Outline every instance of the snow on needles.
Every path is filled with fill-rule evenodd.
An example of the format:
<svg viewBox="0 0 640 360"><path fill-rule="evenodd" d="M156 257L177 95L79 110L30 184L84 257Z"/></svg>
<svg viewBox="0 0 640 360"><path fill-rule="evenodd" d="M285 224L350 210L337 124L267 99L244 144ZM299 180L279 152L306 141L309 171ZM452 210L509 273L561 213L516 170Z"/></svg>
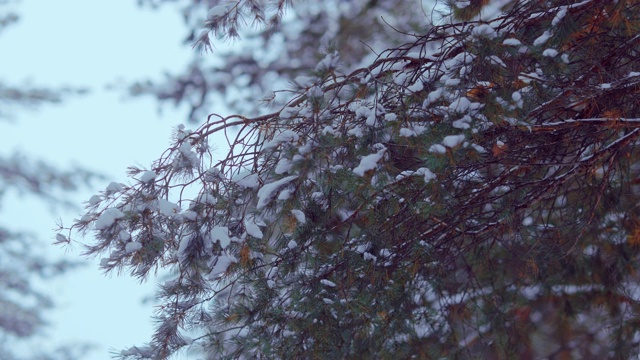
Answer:
<svg viewBox="0 0 640 360"><path fill-rule="evenodd" d="M107 208L98 218L93 225L96 230L101 230L106 229L112 226L116 220L124 217L125 215L120 209L114 208Z"/></svg>
<svg viewBox="0 0 640 360"><path fill-rule="evenodd" d="M291 130L285 130L276 135L272 140L268 142L263 145L263 151L269 149L273 148L277 146L282 143L289 142L294 142L299 140L299 135L295 132Z"/></svg>
<svg viewBox="0 0 640 360"><path fill-rule="evenodd" d="M228 14L233 7L233 3L223 3L225 4L220 4L213 7L209 9L207 16L208 18L215 19L223 17Z"/></svg>
<svg viewBox="0 0 640 360"><path fill-rule="evenodd" d="M244 223L245 229L248 235L258 238L262 238L263 234L261 230L257 224L252 220L254 219L248 219L246 216L244 219Z"/></svg>
<svg viewBox="0 0 640 360"><path fill-rule="evenodd" d="M356 175L363 176L368 171L373 170L377 167L377 163L381 160L387 148L383 148L376 153L365 156L361 159L360 163L357 167L352 170Z"/></svg>
<svg viewBox="0 0 640 360"><path fill-rule="evenodd" d="M138 242L128 242L125 246L125 252L127 253L131 253L139 250L142 248L142 244Z"/></svg>
<svg viewBox="0 0 640 360"><path fill-rule="evenodd" d="M462 133L458 135L450 135L445 137L442 142L443 145L450 148L453 148L459 145L464 141L465 137Z"/></svg>
<svg viewBox="0 0 640 360"><path fill-rule="evenodd" d="M292 176L288 176L281 179L265 185L261 187L258 193L258 203L256 207L257 209L261 209L265 207L275 196L277 192L290 182L299 177L294 175Z"/></svg>
<svg viewBox="0 0 640 360"><path fill-rule="evenodd" d="M215 226L211 231L211 238L213 242L218 241L220 241L220 246L224 249L230 244L231 240L229 236L229 231L227 227L217 226Z"/></svg>
<svg viewBox="0 0 640 360"><path fill-rule="evenodd" d="M291 212L291 213L296 219L299 223L304 224L306 223L306 217L304 213L300 210L296 209L292 209Z"/></svg>
<svg viewBox="0 0 640 360"><path fill-rule="evenodd" d="M324 285L330 287L336 287L336 284L333 282L329 280L325 279L321 279L320 282Z"/></svg>
<svg viewBox="0 0 640 360"><path fill-rule="evenodd" d="M254 173L248 173L245 172L234 175L231 181L243 187L248 188L256 188L260 185L259 179L259 175Z"/></svg>
<svg viewBox="0 0 640 360"><path fill-rule="evenodd" d="M550 31L545 31L542 35L535 39L533 43L534 46L538 46L542 45L548 41L551 37L554 34Z"/></svg>
<svg viewBox="0 0 640 360"><path fill-rule="evenodd" d="M153 171L147 171L143 173L140 179L141 182L144 183L148 183L154 180L157 176L157 174Z"/></svg>

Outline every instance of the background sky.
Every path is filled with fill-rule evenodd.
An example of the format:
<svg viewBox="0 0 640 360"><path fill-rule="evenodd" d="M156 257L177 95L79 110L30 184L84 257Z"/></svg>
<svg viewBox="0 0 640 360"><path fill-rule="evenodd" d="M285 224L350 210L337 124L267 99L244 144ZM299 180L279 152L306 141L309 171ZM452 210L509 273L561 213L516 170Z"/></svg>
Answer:
<svg viewBox="0 0 640 360"><path fill-rule="evenodd" d="M69 197L79 205L112 181L126 182L125 169L130 165L149 166L168 145L172 129L186 119L185 110L165 107L160 115L156 101L147 98L127 99L122 92L105 90L105 85L120 80L129 81L151 77L159 77L164 70L180 70L192 55L191 48L180 44L186 32L176 7L167 6L155 11L138 8L135 0L24 0L8 6L20 14L21 20L0 34L0 79L9 84L18 85L26 82L55 88L63 85L91 87L90 95L72 98L61 105L46 105L37 111L14 111L15 122L0 122L0 153L5 156L16 150L62 168L76 164L105 174L108 179ZM142 298L153 294L154 284L140 284L130 277L105 276L98 270L96 258L80 271L73 271L56 281L45 284L45 291L53 294L58 307L48 315L53 325L46 330L45 337L50 344L57 345L72 342L89 342L98 346L85 358L91 360L109 359L108 351L142 344L150 339L152 304L142 304ZM49 256L79 260L81 249L78 245L68 253L62 248L52 246L57 218L68 226L82 209L52 209L33 199L10 193L1 203L0 220L14 230L28 230L36 234Z"/></svg>

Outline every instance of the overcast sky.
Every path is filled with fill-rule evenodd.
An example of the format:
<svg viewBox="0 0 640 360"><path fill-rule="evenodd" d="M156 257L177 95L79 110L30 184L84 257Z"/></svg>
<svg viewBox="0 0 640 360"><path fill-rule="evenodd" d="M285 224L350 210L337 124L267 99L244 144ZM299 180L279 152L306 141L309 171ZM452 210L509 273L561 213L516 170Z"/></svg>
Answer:
<svg viewBox="0 0 640 360"><path fill-rule="evenodd" d="M185 112L167 106L159 116L157 104L151 99L125 99L122 93L104 90L104 85L119 80L130 80L159 76L165 70L179 70L191 56L191 48L180 45L185 33L176 7L167 7L159 11L138 8L134 0L23 0L14 7L21 17L20 22L0 33L0 79L15 85L29 81L34 84L55 86L64 85L87 86L93 90L90 95L72 99L62 105L46 106L38 111L16 111L15 123L0 122L0 152L4 157L17 149L34 158L41 158L62 168L77 164L106 174L110 179L72 197L79 203L105 187L110 180L126 182L125 170L128 165L148 166L168 146L171 129L185 120ZM58 307L49 317L53 323L46 335L54 345L77 341L93 343L99 347L86 359L93 360L107 359L109 350L141 344L150 339L152 306L141 303L143 297L151 295L154 287L148 284L144 286L127 277L103 276L97 268L97 259L80 271L73 272L55 282L47 284L47 291L54 292ZM31 199L11 195L3 200L0 214L3 225L11 224L12 230L30 230L42 239L42 246L49 247L55 235L52 229L59 217L68 225L81 209L69 211L52 210ZM66 256L70 259L79 259L80 248L66 255L63 248L45 248L52 256Z"/></svg>

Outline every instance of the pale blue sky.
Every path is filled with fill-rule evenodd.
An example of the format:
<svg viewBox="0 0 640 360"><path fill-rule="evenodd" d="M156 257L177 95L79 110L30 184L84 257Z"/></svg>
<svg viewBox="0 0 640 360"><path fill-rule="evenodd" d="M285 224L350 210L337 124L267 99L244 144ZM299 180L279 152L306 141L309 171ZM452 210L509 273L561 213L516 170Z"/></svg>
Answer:
<svg viewBox="0 0 640 360"><path fill-rule="evenodd" d="M171 6L155 11L137 8L135 0L23 0L14 7L21 16L21 21L0 34L0 78L16 85L26 80L39 85L83 85L92 87L92 94L73 99L62 105L45 106L39 111L16 112L16 123L0 122L0 154L7 155L14 149L62 167L77 164L106 173L113 180L126 182L125 169L130 165L148 166L167 147L172 128L183 122L185 112L165 106L162 117L157 113L157 104L151 99L124 100L123 93L104 91L104 85L118 79L129 80L160 76L163 70L179 70L192 55L191 48L180 45L185 33L178 10ZM136 280L125 277L103 277L94 262L84 269L47 284L47 289L54 293L59 308L49 316L54 325L47 330L47 338L54 344L77 341L96 343L99 347L86 359L93 360L109 359L108 350L142 344L150 338L152 306L140 304L142 297L151 294L154 285L140 286ZM36 201L11 195L2 204L0 215L4 224L12 224L14 229L30 230L43 239L42 246L48 246L53 241L55 221L60 216L67 225L80 211L65 212L51 211ZM72 197L77 202L85 200L105 186L106 182L96 184L94 191L87 190ZM78 259L80 247L68 255L60 248L51 247L45 250L55 256L67 256L72 259Z"/></svg>

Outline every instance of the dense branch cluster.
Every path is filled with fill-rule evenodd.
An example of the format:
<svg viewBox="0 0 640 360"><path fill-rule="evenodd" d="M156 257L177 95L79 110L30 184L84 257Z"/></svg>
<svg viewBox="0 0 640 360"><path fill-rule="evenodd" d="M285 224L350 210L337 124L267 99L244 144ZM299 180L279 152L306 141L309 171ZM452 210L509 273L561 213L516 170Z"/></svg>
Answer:
<svg viewBox="0 0 640 360"><path fill-rule="evenodd" d="M639 255L638 160L640 68L640 5L635 1L513 1L494 19L438 25L406 44L385 51L369 65L343 73L339 52L327 52L305 79L298 79L290 101L276 112L257 117L210 115L206 123L193 131L178 127L172 147L148 170L131 169L132 185L114 183L90 200L87 213L69 229L96 236L88 254L107 254L101 263L105 270L126 268L142 279L157 267L170 269L173 277L160 286L157 331L149 345L122 351L122 358L165 358L187 346L203 350L214 358L315 358L548 357L556 355L583 357L628 357L639 352L637 275ZM231 150L221 161L211 156L210 138L223 133ZM462 10L469 2L460 1L453 5Z"/></svg>
<svg viewBox="0 0 640 360"><path fill-rule="evenodd" d="M383 0L331 0L311 2L284 0L269 0L265 1L247 0L222 1L198 0L184 2L182 10L189 33L185 40L197 49L210 50L215 56L195 58L187 69L178 74L166 74L165 79L139 81L129 87L129 91L133 96L149 95L161 101L186 106L189 110L189 120L200 124L213 107L223 106L247 114L264 114L264 110L255 100L269 95L272 91L286 88L299 76L305 76L307 71L316 67L319 48L329 51L340 50L342 71L351 71L368 65L375 59L376 53L412 40L410 34L421 33L429 23L426 16L432 16L433 0L415 0L398 7L397 1ZM218 37L235 40L231 46L213 46ZM175 0L140 0L146 4L158 5ZM274 100L279 106L288 99L279 97Z"/></svg>

